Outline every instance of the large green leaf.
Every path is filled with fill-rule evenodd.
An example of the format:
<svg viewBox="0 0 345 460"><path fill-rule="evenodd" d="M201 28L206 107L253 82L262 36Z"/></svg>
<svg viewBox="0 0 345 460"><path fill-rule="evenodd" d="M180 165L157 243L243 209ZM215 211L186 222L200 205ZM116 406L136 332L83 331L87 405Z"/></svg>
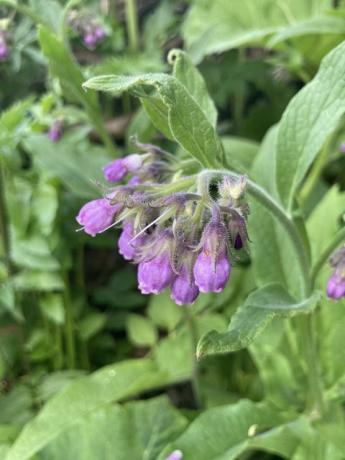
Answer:
<svg viewBox="0 0 345 460"><path fill-rule="evenodd" d="M249 234L252 242L251 247L253 265L256 281L260 285L275 282L279 283L286 287L290 293L297 296L301 288L301 274L298 265L295 264L295 253L290 241L286 234L285 229L272 216L268 210L255 200L251 200L251 215L249 221ZM253 164L252 173L252 178L272 196L277 200L277 193L274 175L272 173L275 167L275 155L277 136L277 127L275 126L269 130L265 137ZM294 266L294 270L291 270L291 266Z"/></svg>
<svg viewBox="0 0 345 460"><path fill-rule="evenodd" d="M129 77L113 75L95 77L84 83L84 87L113 93L117 95L127 91L142 98L146 97L150 100L153 89L155 99L157 93L168 110L168 121L171 133L184 150L197 159L204 167L216 167L223 156L223 148L214 128L210 123L205 114L183 84L173 76L162 74L146 74L141 76Z"/></svg>
<svg viewBox="0 0 345 460"><path fill-rule="evenodd" d="M345 83L342 77L345 72L345 43L342 43L325 57L315 78L298 93L292 100L285 111L280 124L277 141L276 178L279 194L285 206L292 210L294 196L306 173L328 137L336 128L345 109Z"/></svg>
<svg viewBox="0 0 345 460"><path fill-rule="evenodd" d="M128 403L122 407L118 405L99 408L96 412L89 414L76 426L62 435L44 449L40 457L44 460L59 460L63 458L67 460L93 460L97 459L128 460L156 460L157 456L165 445L181 434L187 423L186 419L173 408L165 396L153 399Z"/></svg>
<svg viewBox="0 0 345 460"><path fill-rule="evenodd" d="M197 355L200 358L207 355L228 353L242 349L247 347L265 328L275 317L289 317L299 313L308 313L314 308L319 298L318 292L311 297L300 302L295 300L278 284L270 284L259 289L250 294L243 306L240 307L233 316L227 332L223 333L212 331L202 338L198 344Z"/></svg>
<svg viewBox="0 0 345 460"><path fill-rule="evenodd" d="M169 55L169 59L173 62L173 75L185 86L189 93L199 105L210 122L215 128L217 121L217 110L213 101L210 97L208 93L205 81L186 53L181 50L172 50Z"/></svg>
<svg viewBox="0 0 345 460"><path fill-rule="evenodd" d="M239 458L240 454L247 450L251 442L249 435L250 429L254 430L254 433L260 433L278 424L282 421L282 417L273 408L261 403L257 404L247 400L243 400L236 404L214 408L205 411L191 423L187 429L174 443L170 444L158 458L158 460L164 460L167 455L177 448L183 452L183 460L231 460Z"/></svg>
<svg viewBox="0 0 345 460"><path fill-rule="evenodd" d="M206 0L196 0L190 10L185 21L183 31L188 51L196 62L200 61L207 54L223 52L232 48L249 45L264 44L274 34L282 33L284 30L314 17L319 18L321 13L331 6L328 0L291 0L287 3L278 2L274 0L262 0L255 2L251 0L214 0L210 2ZM335 31L333 25L333 32L339 34L339 26ZM322 28L316 32L322 33L326 30ZM328 26L327 33L332 31Z"/></svg>
<svg viewBox="0 0 345 460"><path fill-rule="evenodd" d="M145 390L162 384L166 378L165 374L160 373L156 365L152 360L137 360L125 361L102 369L87 377L82 377L71 384L49 401L36 418L26 425L8 454L5 460L26 460L64 432L83 421L85 417L109 403L123 399Z"/></svg>

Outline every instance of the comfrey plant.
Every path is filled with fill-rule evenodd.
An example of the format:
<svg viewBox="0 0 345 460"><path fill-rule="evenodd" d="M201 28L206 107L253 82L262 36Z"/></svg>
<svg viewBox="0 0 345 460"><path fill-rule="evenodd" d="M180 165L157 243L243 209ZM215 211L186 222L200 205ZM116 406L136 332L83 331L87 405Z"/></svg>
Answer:
<svg viewBox="0 0 345 460"><path fill-rule="evenodd" d="M245 199L246 183L246 176L232 176L225 172L217 173L207 170L192 176L180 176L183 171L176 172L179 164L173 155L151 145L138 144L145 153L136 153L114 161L103 168L105 179L110 182L117 182L131 174L128 184L118 186L106 191L103 198L94 200L84 205L77 216L77 220L87 234L94 236L116 225L122 225L122 232L118 242L119 253L127 260L138 264L138 287L143 294L158 294L167 288L171 287L171 298L179 305L194 303L200 292L205 293L222 291L229 280L232 267L237 257L236 252L248 247L248 237L246 223L249 213L249 207Z"/></svg>
<svg viewBox="0 0 345 460"><path fill-rule="evenodd" d="M97 20L93 18L89 12L73 10L69 13L68 20L70 25L76 33L76 34L81 36L84 44L87 48L94 49L98 43L104 40L106 36L106 32L104 28Z"/></svg>

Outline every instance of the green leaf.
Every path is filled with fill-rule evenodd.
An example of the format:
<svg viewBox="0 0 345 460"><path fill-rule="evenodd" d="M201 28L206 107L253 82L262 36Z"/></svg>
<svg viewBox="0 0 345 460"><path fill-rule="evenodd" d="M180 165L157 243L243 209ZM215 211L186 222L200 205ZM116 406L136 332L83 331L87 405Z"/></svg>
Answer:
<svg viewBox="0 0 345 460"><path fill-rule="evenodd" d="M192 62L188 55L182 50L175 49L170 51L168 58L169 62L173 63L173 75L184 85L191 96L199 105L213 127L216 127L217 121L217 110L214 103L209 94L204 79Z"/></svg>
<svg viewBox="0 0 345 460"><path fill-rule="evenodd" d="M96 94L90 93L86 93L82 88L82 84L84 80L81 68L74 59L72 55L65 46L62 40L44 26L38 26L38 38L43 54L47 57L51 74L59 79L60 84L63 90L64 96L74 102L81 104L84 108L91 122L109 149L112 150L112 144L107 133L102 120L100 108Z"/></svg>
<svg viewBox="0 0 345 460"><path fill-rule="evenodd" d="M60 274L57 272L43 272L31 270L25 270L14 276L13 279L14 287L20 291L40 291L61 290L64 288L64 284Z"/></svg>
<svg viewBox="0 0 345 460"><path fill-rule="evenodd" d="M107 320L107 316L102 313L98 313L94 312L96 313L91 313L83 317L80 321L78 325L78 330L80 338L84 341L88 341L103 329L106 324Z"/></svg>
<svg viewBox="0 0 345 460"><path fill-rule="evenodd" d="M280 197L285 206L291 210L293 206L293 199L298 188L323 145L329 136L336 128L345 109L345 83L342 77L345 71L345 43L342 43L325 57L315 78L298 93L292 100L285 111L279 126L277 142L276 175L277 186Z"/></svg>
<svg viewBox="0 0 345 460"><path fill-rule="evenodd" d="M106 404L132 396L137 393L154 387L158 385L163 376L159 373L156 365L151 360L138 360L124 361L118 364L107 367L96 372L88 377L83 377L70 384L61 392L52 398L35 418L26 425L7 455L6 460L25 460L29 458L63 433L70 430L83 421L85 417L98 410Z"/></svg>
<svg viewBox="0 0 345 460"><path fill-rule="evenodd" d="M127 91L134 95L142 98L146 97L151 101L151 95L147 91L155 90L156 94L158 94L168 111L168 120L170 129L175 139L185 151L198 160L205 167L216 167L223 158L223 148L215 130L208 120L198 104L191 96L185 87L173 76L162 74L147 74L142 76L132 77L128 77L112 75L95 77L84 83L84 87L112 93L118 95Z"/></svg>
<svg viewBox="0 0 345 460"><path fill-rule="evenodd" d="M220 53L240 46L265 44L271 35L283 31L287 27L318 15L330 6L328 0L312 0L308 1L292 0L287 4L270 0L263 0L256 2L249 0L213 0L210 4L209 0L197 0L193 4L188 14L183 27L183 33L186 43L188 53L192 56L194 62L199 62L204 56L214 53Z"/></svg>
<svg viewBox="0 0 345 460"><path fill-rule="evenodd" d="M90 460L111 458L113 460L156 460L158 455L164 446L181 434L187 423L186 419L172 406L167 397L162 396L157 398L129 403L122 406L117 405L99 409L96 413L86 415L82 422L45 448L41 454L42 460L60 460L62 456L66 460Z"/></svg>
<svg viewBox="0 0 345 460"><path fill-rule="evenodd" d="M135 345L140 346L152 346L157 340L157 332L155 327L153 323L147 318L143 316L135 314L131 314L128 318L127 323L127 332L129 340Z"/></svg>
<svg viewBox="0 0 345 460"><path fill-rule="evenodd" d="M255 291L249 295L244 305L240 307L232 317L228 331L224 333L219 333L213 330L200 340L197 350L197 355L199 359L207 355L228 353L245 348L258 336L275 317L289 317L299 313L309 313L315 306L320 297L317 292L311 297L300 302L293 299L283 287L278 284L270 284Z"/></svg>
<svg viewBox="0 0 345 460"><path fill-rule="evenodd" d="M58 1L52 0L30 0L30 6L33 12L40 18L42 22L57 33L60 31L63 18L63 9Z"/></svg>
<svg viewBox="0 0 345 460"><path fill-rule="evenodd" d="M164 103L159 97L152 96L149 98L139 98L147 114L156 128L164 134L164 136L171 140L174 140L174 136L171 131L169 124L168 117L168 109Z"/></svg>
<svg viewBox="0 0 345 460"><path fill-rule="evenodd" d="M255 142L251 140L235 136L222 136L221 140L223 144L225 152L225 156L227 164L237 171L242 173L246 173L250 172L252 166L259 149L259 145Z"/></svg>
<svg viewBox="0 0 345 460"><path fill-rule="evenodd" d="M182 451L184 460L233 460L238 459L241 453L245 452L250 444L250 439L249 435L250 429L260 433L280 423L283 419L274 408L262 403L256 403L243 399L237 404L214 408L205 411L192 422L183 434L167 447L158 458L158 460L164 460L173 450L178 449Z"/></svg>
<svg viewBox="0 0 345 460"><path fill-rule="evenodd" d="M58 324L63 324L65 319L65 312L64 308L63 299L61 295L54 293L49 293L41 298L40 303L40 307L44 315L55 323Z"/></svg>
<svg viewBox="0 0 345 460"><path fill-rule="evenodd" d="M64 185L76 195L83 198L94 198L97 193L96 186L92 184L92 181L103 182L102 170L102 166L109 162L109 157L102 148L90 145L86 140L78 142L65 136L57 143L53 143L43 134L35 134L27 138L24 143L25 148L30 152L35 162L40 166L44 168L47 173L61 180Z"/></svg>
<svg viewBox="0 0 345 460"><path fill-rule="evenodd" d="M255 200L250 200L251 212L251 217L249 220L249 234L252 240L251 251L253 255L252 259L256 282L260 285L264 285L273 282L281 283L292 295L299 295L301 284L301 273L298 267L295 263L295 255L294 250L284 228L272 216L269 211ZM272 173L275 167L275 154L277 134L277 127L273 126L268 132L263 141L259 151L255 159L252 170L252 178L268 192L272 196L277 199L277 193L274 175ZM291 266L294 266L294 270L291 270Z"/></svg>
<svg viewBox="0 0 345 460"><path fill-rule="evenodd" d="M183 317L183 311L170 297L169 293L166 291L158 295L151 296L150 301L148 307L148 312L149 316L155 324L159 327L170 331L174 330Z"/></svg>

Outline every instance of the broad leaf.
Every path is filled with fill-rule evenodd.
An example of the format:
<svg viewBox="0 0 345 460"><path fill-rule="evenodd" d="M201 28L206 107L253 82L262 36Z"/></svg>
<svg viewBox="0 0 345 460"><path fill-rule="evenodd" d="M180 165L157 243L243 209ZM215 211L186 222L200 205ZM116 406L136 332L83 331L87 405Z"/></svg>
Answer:
<svg viewBox="0 0 345 460"><path fill-rule="evenodd" d="M49 445L41 454L42 460L59 460L63 458L67 460L93 460L97 459L128 460L156 460L163 447L181 434L187 423L186 419L171 405L165 396L153 399L133 402L121 406L117 405L99 408L97 412L88 415L75 427L65 433Z"/></svg>
<svg viewBox="0 0 345 460"><path fill-rule="evenodd" d="M183 455L183 460L233 460L239 458L239 455L247 450L250 440L248 433L251 427L258 433L262 432L278 424L282 421L282 417L272 408L264 404L257 404L247 400L243 400L236 404L214 408L205 411L194 420L187 429L174 443L170 444L158 458L158 460L164 460L173 450L178 449L182 451Z"/></svg>
<svg viewBox="0 0 345 460"><path fill-rule="evenodd" d="M95 77L84 83L84 87L113 93L117 95L127 91L139 97L151 99L152 95L152 90L155 90L154 96L156 99L157 93L168 110L168 121L171 133L184 150L197 159L204 167L216 167L223 158L223 148L215 130L198 104L189 93L184 85L183 85L173 76L162 74L147 74L136 77L128 77L113 75ZM151 120L155 123L154 119Z"/></svg>
<svg viewBox="0 0 345 460"><path fill-rule="evenodd" d="M292 209L294 196L299 186L303 180L310 166L316 157L328 137L336 128L345 109L345 82L342 77L345 72L345 43L342 43L325 57L321 64L320 69L313 81L304 87L292 100L285 111L279 126L277 142L276 175L277 188L281 199L286 207Z"/></svg>
<svg viewBox="0 0 345 460"><path fill-rule="evenodd" d="M257 290L250 294L244 305L239 308L233 316L227 332L223 333L212 331L200 340L197 351L198 358L208 355L215 354L223 354L239 350L247 347L265 328L275 317L288 317L300 313L308 313L314 308L319 298L319 294L315 294L311 297L301 302L297 302L285 291L283 287L277 284L271 284Z"/></svg>
<svg viewBox="0 0 345 460"><path fill-rule="evenodd" d="M272 0L263 0L256 2L249 0L213 0L210 4L209 0L196 0L190 10L184 24L183 31L188 51L191 55L194 62L198 62L207 54L223 52L235 47L259 44L265 44L271 35L282 32L285 28L314 17L318 17L322 12L330 7L328 0L312 0L308 1L290 0L288 5Z"/></svg>
<svg viewBox="0 0 345 460"><path fill-rule="evenodd" d="M199 105L210 122L215 128L217 121L217 110L213 101L210 97L208 93L205 81L186 53L181 50L172 50L169 55L168 59L172 60L173 66L173 75L185 86L189 93Z"/></svg>

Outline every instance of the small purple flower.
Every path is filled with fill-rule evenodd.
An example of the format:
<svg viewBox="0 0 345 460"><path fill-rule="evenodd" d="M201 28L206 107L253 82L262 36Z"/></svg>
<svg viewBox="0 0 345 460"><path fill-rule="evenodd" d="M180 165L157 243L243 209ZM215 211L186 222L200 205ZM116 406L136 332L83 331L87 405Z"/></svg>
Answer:
<svg viewBox="0 0 345 460"><path fill-rule="evenodd" d="M125 221L123 225L123 230L119 238L118 243L119 253L127 260L133 260L135 257L137 252L137 248L143 244L145 240L145 236L143 235L138 236L137 238L133 240L134 236L135 236L133 222L131 221Z"/></svg>
<svg viewBox="0 0 345 460"><path fill-rule="evenodd" d="M194 266L194 272L195 282L201 292L205 293L210 292L221 292L224 288L229 278L231 270L231 266L225 251L221 252L213 261L213 256L204 249L199 255Z"/></svg>
<svg viewBox="0 0 345 460"><path fill-rule="evenodd" d="M49 129L48 134L49 139L53 142L55 143L59 141L61 137L61 124L59 121L55 121L51 126Z"/></svg>
<svg viewBox="0 0 345 460"><path fill-rule="evenodd" d="M96 26L94 30L94 34L98 41L100 41L104 39L106 35L106 33L103 27L99 25L97 26Z"/></svg>
<svg viewBox="0 0 345 460"><path fill-rule="evenodd" d="M202 251L198 256L194 266L194 274L195 282L201 292L219 292L223 290L230 276L231 266L227 254L226 240L227 236L226 228L220 218L218 209L214 207L212 219L206 226L203 234L201 240Z"/></svg>
<svg viewBox="0 0 345 460"><path fill-rule="evenodd" d="M141 182L139 177L138 176L134 176L128 181L128 185L133 186L139 185Z"/></svg>
<svg viewBox="0 0 345 460"><path fill-rule="evenodd" d="M345 142L342 142L340 145L339 150L341 153L345 153Z"/></svg>
<svg viewBox="0 0 345 460"><path fill-rule="evenodd" d="M82 226L84 231L89 235L94 236L98 233L102 232L111 225L116 214L121 210L122 206L121 204L111 205L107 199L103 198L104 199L99 199L93 200L87 203L81 208L77 217L76 218L77 222Z"/></svg>
<svg viewBox="0 0 345 460"><path fill-rule="evenodd" d="M336 270L331 276L328 281L327 286L327 296L330 298L337 300L345 296L345 276L341 277Z"/></svg>
<svg viewBox="0 0 345 460"><path fill-rule="evenodd" d="M132 154L123 158L117 159L112 162L104 167L103 171L105 179L110 182L115 182L119 181L124 177L130 172L134 173L138 171L142 165L143 160L142 155L136 154Z"/></svg>
<svg viewBox="0 0 345 460"><path fill-rule="evenodd" d="M6 60L9 56L9 49L5 40L0 38L0 61L2 61Z"/></svg>
<svg viewBox="0 0 345 460"><path fill-rule="evenodd" d="M103 170L104 176L107 181L111 182L115 182L119 181L124 177L125 177L127 173L127 169L123 163L123 159L117 159L104 167Z"/></svg>
<svg viewBox="0 0 345 460"><path fill-rule="evenodd" d="M170 454L165 460L182 460L183 458L183 454L180 450L176 450Z"/></svg>
<svg viewBox="0 0 345 460"><path fill-rule="evenodd" d="M171 289L171 298L179 305L190 304L194 303L199 294L199 288L196 286L193 275L192 273L188 273L188 269L185 264L181 270L180 274L174 279Z"/></svg>
<svg viewBox="0 0 345 460"><path fill-rule="evenodd" d="M83 37L83 41L85 45L89 48L94 48L97 42L97 37L91 32L87 32Z"/></svg>
<svg viewBox="0 0 345 460"><path fill-rule="evenodd" d="M168 251L167 250L162 253L150 259L152 260L140 262L138 268L138 286L140 291L144 294L157 294L161 292L171 284L175 276L172 269Z"/></svg>

